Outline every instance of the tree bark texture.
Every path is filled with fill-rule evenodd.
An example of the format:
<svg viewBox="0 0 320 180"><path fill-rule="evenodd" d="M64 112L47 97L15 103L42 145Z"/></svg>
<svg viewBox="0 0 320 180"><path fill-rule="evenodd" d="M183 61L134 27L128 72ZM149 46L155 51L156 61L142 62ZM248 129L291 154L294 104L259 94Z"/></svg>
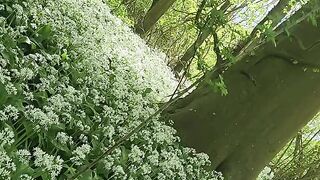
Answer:
<svg viewBox="0 0 320 180"><path fill-rule="evenodd" d="M258 174L285 144L320 110L320 74L318 70L320 66L320 28L312 25L309 21L305 20L290 28L290 36L284 33L280 34L277 38L277 46L270 42L260 46L253 54L246 56L240 61L231 66L223 75L224 80L228 90L228 96L222 96L218 93L213 91L207 83L203 82L190 94L173 105L166 114L175 121L174 125L183 143L209 155L212 162L212 168L222 172L227 180L248 180L255 179Z"/></svg>

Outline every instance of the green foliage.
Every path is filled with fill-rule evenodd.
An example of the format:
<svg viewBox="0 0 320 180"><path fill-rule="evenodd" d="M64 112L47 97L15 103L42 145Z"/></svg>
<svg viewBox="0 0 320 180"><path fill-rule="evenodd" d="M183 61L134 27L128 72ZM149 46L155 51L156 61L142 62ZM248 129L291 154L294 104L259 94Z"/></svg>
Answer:
<svg viewBox="0 0 320 180"><path fill-rule="evenodd" d="M173 92L176 84L172 74L163 61L164 55L149 47L125 25L111 14L106 4L99 0L54 0L50 1L36 0L4 0L0 5L0 143L0 179L67 179L77 173L84 166L90 163L115 144L117 140L124 136L157 110L157 103L165 101L167 95ZM79 179L220 179L221 175L209 170L210 162L207 155L196 152L192 149L181 146L173 128L155 116L147 127L132 136L118 148L108 154L91 169L80 174Z"/></svg>
<svg viewBox="0 0 320 180"><path fill-rule="evenodd" d="M104 0L108 6L112 9L112 13L115 13L117 16L118 17L129 25L132 26L134 26L134 24L140 21L144 16L151 5L152 1L150 0L141 0L137 1L133 0Z"/></svg>
<svg viewBox="0 0 320 180"><path fill-rule="evenodd" d="M168 65L173 68L184 54L189 47L193 44L203 31L209 31L210 35L195 53L194 59L189 68L187 75L190 80L195 80L205 73L213 68L216 63L216 53L213 49L214 44L214 40L211 33L217 32L219 39L219 46L223 59L227 61L233 61L232 51L240 41L247 37L250 30L257 22L258 18L265 14L267 9L265 7L267 0L257 2L259 3L244 1L230 1L230 7L224 12L220 9L225 1L206 1L184 0L177 0L173 6L164 14L156 25L145 37L149 45L166 53L168 57ZM150 3L145 3L144 0L126 1L119 1L115 4L115 0L107 0L111 7L118 16L123 19L131 19L130 25L136 24L141 21L143 16L150 7ZM243 27L243 22L247 23ZM140 12L135 15L134 12Z"/></svg>
<svg viewBox="0 0 320 180"><path fill-rule="evenodd" d="M320 169L320 130L319 132L320 126L319 114L314 119L297 134L297 136L292 139L278 154L273 160L270 164L273 170L275 175L273 180L288 180L311 179L316 179L320 174L319 167Z"/></svg>
<svg viewBox="0 0 320 180"><path fill-rule="evenodd" d="M209 86L213 91L221 93L222 96L226 96L228 93L227 88L223 80L223 78L220 74L217 79L215 81L209 80L207 80L207 83Z"/></svg>

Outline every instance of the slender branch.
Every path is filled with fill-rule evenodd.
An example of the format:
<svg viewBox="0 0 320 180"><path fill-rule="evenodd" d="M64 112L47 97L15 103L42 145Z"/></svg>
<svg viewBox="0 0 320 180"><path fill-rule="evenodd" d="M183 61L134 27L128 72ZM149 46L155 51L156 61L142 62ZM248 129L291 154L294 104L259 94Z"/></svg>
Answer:
<svg viewBox="0 0 320 180"><path fill-rule="evenodd" d="M207 1L208 0L202 0L202 1L199 7L197 12L196 13L195 19L195 23L198 27L200 18L201 12L202 12Z"/></svg>
<svg viewBox="0 0 320 180"><path fill-rule="evenodd" d="M291 140L286 148L280 156L274 165L274 167L278 167L276 166L278 165L280 161L287 152L294 140L294 138L291 139L293 140Z"/></svg>
<svg viewBox="0 0 320 180"><path fill-rule="evenodd" d="M219 39L216 31L211 34L213 34L214 42L214 46L213 48L216 55L216 60L217 58L216 62L216 65L219 66L222 64L223 59L221 53L221 51L219 47Z"/></svg>

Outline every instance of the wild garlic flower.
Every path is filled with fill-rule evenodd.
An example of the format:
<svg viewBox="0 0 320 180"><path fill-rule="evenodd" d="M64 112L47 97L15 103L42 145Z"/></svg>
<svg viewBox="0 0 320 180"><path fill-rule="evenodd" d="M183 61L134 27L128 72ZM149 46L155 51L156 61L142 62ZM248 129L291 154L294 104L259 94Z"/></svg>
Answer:
<svg viewBox="0 0 320 180"><path fill-rule="evenodd" d="M124 178L127 176L123 176L127 173L125 173L123 167L119 165L115 166L114 166L112 170L114 171L116 177L120 177Z"/></svg>
<svg viewBox="0 0 320 180"><path fill-rule="evenodd" d="M0 131L0 148L3 148L3 146L9 146L14 143L14 132L9 129L10 128L5 128L4 130Z"/></svg>
<svg viewBox="0 0 320 180"><path fill-rule="evenodd" d="M260 173L257 179L258 180L272 180L274 176L274 172L272 172L271 168L267 166L260 172Z"/></svg>
<svg viewBox="0 0 320 180"><path fill-rule="evenodd" d="M31 175L26 174L22 174L22 176L21 174L19 178L21 178L18 180L33 180L35 179L30 176Z"/></svg>
<svg viewBox="0 0 320 180"><path fill-rule="evenodd" d="M31 154L28 150L24 149L21 149L16 152L16 153L19 161L25 164L28 164L31 158Z"/></svg>
<svg viewBox="0 0 320 180"><path fill-rule="evenodd" d="M91 150L91 146L87 144L84 144L78 147L73 151L72 150L73 157L70 158L71 161L75 163L75 165L82 165L84 160L85 160L87 155L89 154Z"/></svg>
<svg viewBox="0 0 320 180"><path fill-rule="evenodd" d="M41 109L37 108L32 108L32 107L26 111L26 117L32 122L36 124L35 129L36 130L38 131L43 130L47 131L52 125L58 125L59 123L59 118L55 113L51 111L47 112L43 112Z"/></svg>
<svg viewBox="0 0 320 180"><path fill-rule="evenodd" d="M62 144L74 144L74 143L71 136L68 136L66 133L62 132L58 132L56 136L56 140Z"/></svg>
<svg viewBox="0 0 320 180"><path fill-rule="evenodd" d="M133 145L131 149L131 153L128 156L129 160L133 162L142 162L143 159L145 155L145 154L142 150L141 151L137 145Z"/></svg>
<svg viewBox="0 0 320 180"><path fill-rule="evenodd" d="M9 105L5 107L4 111L6 115L7 115L10 120L14 120L13 121L18 119L19 111L17 108L11 105Z"/></svg>
<svg viewBox="0 0 320 180"><path fill-rule="evenodd" d="M104 169L108 170L107 171L112 169L112 168L114 164L115 159L113 157L109 156L108 156L103 160L104 168Z"/></svg>
<svg viewBox="0 0 320 180"><path fill-rule="evenodd" d="M39 167L43 169L43 171L45 171L49 173L51 177L51 179L57 179L55 178L59 175L62 168L62 165L64 161L59 157L61 156L56 156L50 155L41 150L40 148L36 147L35 149L34 147L34 151L33 155L35 159L34 163L36 167Z"/></svg>
<svg viewBox="0 0 320 180"><path fill-rule="evenodd" d="M13 85L15 84L9 83L5 86L5 88L7 93L11 95L16 95L17 94L17 90L15 86Z"/></svg>
<svg viewBox="0 0 320 180"><path fill-rule="evenodd" d="M16 171L16 166L13 162L11 158L9 157L5 151L0 150L0 179L11 179L10 176L12 172Z"/></svg>

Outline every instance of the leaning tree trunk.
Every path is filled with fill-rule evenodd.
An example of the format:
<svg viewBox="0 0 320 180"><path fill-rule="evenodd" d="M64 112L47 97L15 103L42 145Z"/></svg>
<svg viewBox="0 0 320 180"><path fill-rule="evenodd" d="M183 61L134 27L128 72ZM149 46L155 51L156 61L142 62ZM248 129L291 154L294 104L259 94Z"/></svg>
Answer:
<svg viewBox="0 0 320 180"><path fill-rule="evenodd" d="M152 5L141 22L138 22L135 26L135 30L138 34L143 36L146 33L152 28L166 11L173 5L176 0L154 0Z"/></svg>
<svg viewBox="0 0 320 180"><path fill-rule="evenodd" d="M222 172L227 180L253 180L263 168L286 143L291 138L317 113L320 107L320 75L318 68L320 64L320 29L305 20L291 27L289 37L284 32L277 37L277 48L271 43L262 44L253 54L246 56L231 67L222 75L228 90L228 96L222 96L212 90L205 82L199 85L197 89L187 96L173 105L167 113L175 121L174 125L180 135L182 142L210 155L213 169Z"/></svg>

